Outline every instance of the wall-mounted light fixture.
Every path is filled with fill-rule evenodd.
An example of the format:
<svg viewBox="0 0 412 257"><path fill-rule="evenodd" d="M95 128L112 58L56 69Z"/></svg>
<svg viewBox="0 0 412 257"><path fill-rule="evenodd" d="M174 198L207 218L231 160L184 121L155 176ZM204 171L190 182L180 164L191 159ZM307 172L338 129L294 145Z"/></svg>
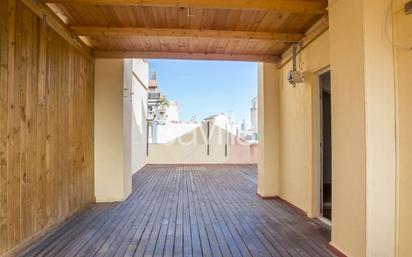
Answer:
<svg viewBox="0 0 412 257"><path fill-rule="evenodd" d="M295 42L292 46L292 53L293 69L288 73L287 78L291 85L295 88L296 84L304 82L303 81L303 74L299 71L297 69L297 56L299 42Z"/></svg>

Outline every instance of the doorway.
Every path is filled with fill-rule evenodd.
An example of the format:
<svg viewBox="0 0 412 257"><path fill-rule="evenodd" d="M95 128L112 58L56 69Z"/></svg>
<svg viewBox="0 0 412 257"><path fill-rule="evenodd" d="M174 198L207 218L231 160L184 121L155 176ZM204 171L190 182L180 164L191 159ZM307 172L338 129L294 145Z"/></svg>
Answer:
<svg viewBox="0 0 412 257"><path fill-rule="evenodd" d="M319 124L320 132L320 181L320 217L330 221L332 220L332 155L331 147L332 145L331 116L331 85L330 70L326 71L319 75L320 118L320 126Z"/></svg>

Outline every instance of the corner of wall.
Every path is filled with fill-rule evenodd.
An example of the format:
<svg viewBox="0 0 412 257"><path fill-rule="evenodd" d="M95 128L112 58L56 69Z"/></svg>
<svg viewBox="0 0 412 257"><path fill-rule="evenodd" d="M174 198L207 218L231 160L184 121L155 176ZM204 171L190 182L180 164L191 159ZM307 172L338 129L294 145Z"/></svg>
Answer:
<svg viewBox="0 0 412 257"><path fill-rule="evenodd" d="M258 193L264 197L273 197L279 195L279 86L278 81L279 71L276 64L272 63L260 63L258 66L258 94L259 116L258 120L259 124L259 136L260 136L258 148Z"/></svg>

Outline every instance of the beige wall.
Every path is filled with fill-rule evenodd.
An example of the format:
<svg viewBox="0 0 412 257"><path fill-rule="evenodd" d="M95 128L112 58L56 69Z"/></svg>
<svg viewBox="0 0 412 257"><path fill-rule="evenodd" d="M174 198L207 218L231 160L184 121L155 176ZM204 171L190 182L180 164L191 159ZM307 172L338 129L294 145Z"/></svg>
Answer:
<svg viewBox="0 0 412 257"><path fill-rule="evenodd" d="M123 77L124 71L123 60L111 59L96 59L95 64L95 193L97 202L106 202L121 201L127 198L131 191L131 177L130 170L126 169L125 164L125 153L128 149L124 144L124 130L123 99L124 95L123 84Z"/></svg>
<svg viewBox="0 0 412 257"><path fill-rule="evenodd" d="M387 16L390 0L365 0L364 5L364 63L363 67L365 75L366 133L366 218L366 256L381 257L395 256L395 200L396 196L395 181L396 176L395 125L395 92L393 47L390 42L392 35L392 24L391 15ZM368 6L374 6L373 10Z"/></svg>
<svg viewBox="0 0 412 257"><path fill-rule="evenodd" d="M395 16L395 42L400 45L396 49L396 63L391 43L392 29L390 8L390 1L385 0L377 1L330 1L330 28L301 52L298 58L305 75L305 83L293 88L287 83L286 74L292 68L290 63L280 69L280 82L279 113L265 116L265 122L279 120L279 173L271 171L272 176L279 178L279 196L306 211L311 218L319 215L318 188L318 91L316 77L319 71L330 65L332 77L332 132L333 182L332 245L348 256L395 256L397 237L398 243L398 256L409 256L412 223L410 219L412 211L411 197L411 158L412 152L410 132L412 128L412 107L410 103L411 93L411 50L400 47L411 44L411 34L405 31L411 27L411 18L403 13L402 8L405 1L398 1L394 8ZM399 156L398 191L396 189L396 105L398 109L398 148ZM270 177L262 172L259 168L259 177ZM262 142L276 144L276 141L267 139ZM398 209L395 205L396 192L398 193ZM398 84L396 96L394 73ZM277 71L271 69L272 76L277 76ZM396 210L398 210L398 220L396 232ZM395 74L394 62L398 69ZM364 7L374 5L373 9Z"/></svg>
<svg viewBox="0 0 412 257"><path fill-rule="evenodd" d="M332 244L346 254L353 256L395 256L395 189L396 168L395 135L395 92L392 42L392 28L390 7L391 1L354 0L352 1L330 1L330 16L332 87L333 183L333 203Z"/></svg>
<svg viewBox="0 0 412 257"><path fill-rule="evenodd" d="M298 68L302 69L305 77L305 82L299 84L295 87L291 86L287 79L287 74L292 68L292 62L290 61L280 69L280 154L280 197L299 207L312 217L318 216L319 212L318 201L318 160L319 160L317 144L318 136L318 84L317 77L320 71L327 69L329 64L329 34L327 30L301 52L298 57Z"/></svg>
<svg viewBox="0 0 412 257"><path fill-rule="evenodd" d="M327 68L329 64L329 32L325 32L299 54L299 66L303 69L306 82L299 84L294 89L287 80L287 74L292 68L292 62L287 62L280 70L276 65L264 63L259 66L259 90L265 94L259 94L260 109L265 109L259 112L260 131L258 187L258 193L264 196L279 196L307 212L309 216L313 217L317 216L319 211L317 198L319 195L317 191L318 181L317 171L318 167L318 151L316 142L318 137L317 119L318 101L317 76L319 72Z"/></svg>
<svg viewBox="0 0 412 257"><path fill-rule="evenodd" d="M412 125L410 100L412 96L411 47L411 15L407 16L402 9L406 1L396 1L394 7L395 40L392 39L392 16L389 8L391 3L387 0L373 1L366 0L358 1L330 1L330 31L323 34L302 51L298 59L302 62L305 75L305 83L294 88L289 86L286 77L287 71L291 69L291 63L281 69L280 96L280 111L265 119L276 120L279 116L280 151L279 166L279 196L308 212L309 216L313 217L319 214L317 199L318 143L318 106L316 74L330 63L332 80L333 198L332 245L349 256L409 256L412 251L410 241L412 237L412 209L411 198L412 178L411 174L412 160ZM398 177L396 177L396 160L399 166ZM399 198L395 206L396 193ZM276 141L264 140L265 143ZM390 41L395 41L395 47Z"/></svg>
<svg viewBox="0 0 412 257"><path fill-rule="evenodd" d="M258 68L258 124L259 135L258 156L258 168L257 191L262 197L269 197L278 196L279 192L279 105L279 73L276 64L268 63L259 63Z"/></svg>
<svg viewBox="0 0 412 257"><path fill-rule="evenodd" d="M148 77L148 64L140 59L96 59L95 100L95 178L96 202L105 202L122 201L130 195L132 190L132 175L146 164L146 105Z"/></svg>
<svg viewBox="0 0 412 257"><path fill-rule="evenodd" d="M397 200L397 215L398 219L397 226L397 234L398 248L397 256L404 257L410 256L412 252L412 246L411 242L412 238L412 178L412 104L412 74L411 70L412 64L412 52L410 49L412 46L412 15L407 15L402 11L403 5L408 1L404 0L395 0L393 8L394 15L395 55L396 60L395 64L397 69L396 75L397 89L397 111L398 125L397 129L398 155Z"/></svg>
<svg viewBox="0 0 412 257"><path fill-rule="evenodd" d="M333 206L332 215L332 245L349 256L365 256L366 247L366 156L365 135L366 131L365 124L365 97L363 61L363 21L362 17L363 7L360 1L356 0L331 1L329 23L330 38L332 94L332 182L332 202ZM351 19L347 19L350 12Z"/></svg>

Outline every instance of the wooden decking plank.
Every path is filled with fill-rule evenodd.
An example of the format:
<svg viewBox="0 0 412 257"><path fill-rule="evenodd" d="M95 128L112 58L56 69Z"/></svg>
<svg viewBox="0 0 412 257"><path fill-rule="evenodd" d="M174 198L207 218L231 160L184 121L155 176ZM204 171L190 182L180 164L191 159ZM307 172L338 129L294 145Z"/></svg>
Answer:
<svg viewBox="0 0 412 257"><path fill-rule="evenodd" d="M165 201L163 202L160 215L157 215L156 220L155 218L153 230L150 236L144 255L147 256L153 256L155 253L157 247L158 250L158 256L161 256L163 254L163 250L167 226L166 228L163 224L166 217L169 218L171 205L170 201L169 201L174 193L176 187L176 183L173 183L176 181L177 175L173 173L172 178L172 186L171 188L164 198ZM156 246L159 244L159 247ZM163 231L161 231L162 229L163 227Z"/></svg>
<svg viewBox="0 0 412 257"><path fill-rule="evenodd" d="M277 226L279 224L274 224L273 221L274 217L280 217L282 221L282 219L287 219L283 226L283 231L296 231L295 235L297 238L293 240L287 240L282 242L282 245L289 245L291 241L294 244L290 248L294 255L300 254L293 249L296 245L296 242L302 242L304 238L310 239L308 241L313 241L313 236L307 237L302 235L305 230L300 226L298 231L293 227L288 224L293 223L290 217L293 217L293 219L302 219L307 222L307 218L298 213L294 213L293 214L294 210L289 210L289 212L285 211L291 208L287 206L287 208L276 209L272 212L264 210L266 209L267 205L261 211L267 214L264 216L269 218L269 222L266 220L264 228L272 228ZM321 249L320 251L318 250L315 256L330 256L328 253ZM307 249L310 248L313 252L312 248L317 246L320 243L318 242L315 244L307 244L303 247ZM252 220L259 221L265 221L265 219L254 219ZM307 256L307 251L300 255ZM306 225L307 223L301 223ZM272 200L276 203L277 201ZM275 213L278 215L273 215Z"/></svg>
<svg viewBox="0 0 412 257"><path fill-rule="evenodd" d="M99 249L94 254L94 256L103 256L107 253L109 249L117 249L112 246L118 236L121 235L124 228L128 228L133 222L133 218L137 217L139 213L145 210L142 206L136 205L130 208L134 208L133 216L132 214L126 219L118 219L119 222L115 229L112 230L109 236L105 238L104 242L101 244ZM139 181L141 184L140 188L135 178L133 186L135 193L131 197L133 201L143 201L147 197L149 197L152 192L150 190L144 191L147 186L148 189L150 183L143 183L146 182L151 182L151 180L145 181ZM150 179L154 180L154 176ZM121 222L126 220L128 222Z"/></svg>
<svg viewBox="0 0 412 257"><path fill-rule="evenodd" d="M204 226L210 246L212 255L215 256L222 256L223 254L221 251L221 249L216 235L214 229L212 225L212 218L209 217L208 209L205 205L205 199L209 196L200 191L199 189L196 194L198 198L197 202L199 206L200 213L203 220ZM198 180L199 173L195 173L195 178ZM197 181L197 187L201 188L200 187L199 183Z"/></svg>
<svg viewBox="0 0 412 257"><path fill-rule="evenodd" d="M259 209L261 212L262 210L258 208L261 206L254 205L252 209L251 205L245 204L243 202L245 199L239 203L239 199L229 196L228 197L231 202L237 203L235 210L238 213L247 209L249 214L245 223L264 224L262 221L261 215L255 215L255 212ZM277 251L284 255L281 256L301 256L300 254L296 252L296 250L291 247L289 247L290 240L285 240L282 245L282 247L276 247ZM227 184L224 186L231 188L232 186L231 184ZM272 254L276 254L278 253L274 253Z"/></svg>
<svg viewBox="0 0 412 257"><path fill-rule="evenodd" d="M237 210L233 211L233 206L230 206L226 203L220 203L226 206L229 206L226 208L236 214L233 215L238 218L234 218L239 220L236 227L238 232L244 236L245 241L246 245L249 245L249 249L252 253L253 256L270 256L271 252L266 250L263 245L257 238L253 231L249 229L248 228L245 224L249 223L249 218L245 217L242 218L248 218L245 220L240 219L241 215L242 214L236 211ZM229 194L225 194L225 199L229 200L229 201L233 203L235 202L229 199L233 199L233 195ZM208 192L211 193L213 192L217 189L213 190L213 189ZM216 198L216 199L220 198L220 196Z"/></svg>
<svg viewBox="0 0 412 257"><path fill-rule="evenodd" d="M280 256L285 257L334 256L326 247L331 236L316 223L277 200L263 200L256 196L256 165L148 165L133 176L133 193L125 202L114 204L99 204L75 215L42 240L31 246L20 256L121 256L180 256L184 257L195 256Z"/></svg>
<svg viewBox="0 0 412 257"><path fill-rule="evenodd" d="M62 241L66 236L79 229L81 224L85 224L87 220L91 220L95 217L101 214L101 212L109 208L110 204L97 204L97 205L82 211L74 215L56 229L54 233L49 234L40 241L31 246L22 253L21 256L28 257L35 255L39 257L41 252L47 249L52 249L56 245L62 242Z"/></svg>
<svg viewBox="0 0 412 257"><path fill-rule="evenodd" d="M226 208L221 209L222 213L224 212L226 213L222 215L228 214L230 215L226 216L225 223L229 224L230 225L226 228L231 228L230 233L231 231L232 238L237 238L236 243L241 251L242 251L242 256L251 256L249 250L240 236L239 231L240 228L238 226L242 224L242 221L236 222L233 224L234 219L235 221L235 216L233 215L230 202L223 202L222 197L227 199L229 198L225 195L221 194L217 194L215 193L219 191L218 190L217 188L213 186L214 184L209 182L208 186L210 187L209 192L213 194L215 198L214 200L220 202L219 206L226 206ZM254 251L256 255L256 249L255 247L251 247L253 252ZM249 241L251 240L248 235L247 240Z"/></svg>
<svg viewBox="0 0 412 257"><path fill-rule="evenodd" d="M283 254L282 256L286 256L284 251L282 250L286 250L291 256L302 256L297 250L293 247L296 243L300 241L301 240L285 240L282 245L284 247L278 247L274 248ZM256 207L251 209L251 215L249 219L252 223L258 224L260 223L264 223L261 215L256 215L256 209L260 207L261 206L254 206ZM267 245L268 241L267 240L263 240L261 241L266 243L266 248L271 250L272 246L268 244ZM276 241L269 240L269 244L276 245ZM253 231L258 235L260 230L256 229L251 230ZM243 210L243 203L240 203L239 206L241 206L239 210ZM237 199L233 199L230 201L237 201ZM232 187L228 183L227 187ZM307 256L306 252L302 255ZM289 246L290 244L292 242L293 246ZM276 217L278 216L272 215Z"/></svg>
<svg viewBox="0 0 412 257"><path fill-rule="evenodd" d="M227 227L223 217L216 207L219 204L215 204L209 199L209 204L211 208L210 211L212 211L214 216L216 217L214 225L213 225L218 236L218 242L225 242L226 244L221 243L219 244L222 250L222 252L224 256L228 256L230 251L230 256L242 256L242 254L241 254L238 246L234 240ZM204 192L210 196L213 197L213 192L206 192L204 191L207 186L206 184L198 184L198 186Z"/></svg>
<svg viewBox="0 0 412 257"><path fill-rule="evenodd" d="M54 241L53 244L39 252L36 256L57 256L58 253L67 246L68 243L74 238L78 238L78 237L83 235L88 228L90 226L94 224L99 222L101 220L97 219L103 214L99 211L95 217L91 215L87 217L80 224L75 224L72 230L68 233L64 233L60 239ZM29 256L31 256L30 253Z"/></svg>
<svg viewBox="0 0 412 257"><path fill-rule="evenodd" d="M81 237L77 237L76 240L71 240L69 237L70 243L65 245L63 249L57 252L48 253L48 256L54 256L54 254L58 254L60 256L82 256L86 254L89 247L95 246L95 241L90 239L97 239L102 236L105 228L110 227L111 221L122 215L122 212L126 210L129 211L131 210L125 205L121 205L117 204L112 206L114 207L106 212L102 213L99 217L95 218L95 222L99 222L95 225L97 223L92 223L87 226L83 232ZM97 234L98 236L92 237Z"/></svg>
<svg viewBox="0 0 412 257"><path fill-rule="evenodd" d="M165 242L163 256L173 256L174 252L174 247L176 228L176 223L178 209L179 191L179 186L180 180L178 180L177 186L175 191L171 200L172 202L172 206L170 215L170 219L168 220L168 224ZM173 165L171 171L171 172L175 172L179 174L180 177L180 172L178 171L174 171L175 167Z"/></svg>
<svg viewBox="0 0 412 257"><path fill-rule="evenodd" d="M192 172L189 172L187 177L188 193L189 203L188 201L189 213L190 220L191 238L193 256L202 256L202 245L201 243L199 230L198 223L195 206L193 194L195 193L196 187L193 181L193 179Z"/></svg>
<svg viewBox="0 0 412 257"><path fill-rule="evenodd" d="M83 230L87 227L88 223L88 219L95 220L97 220L97 217L105 213L110 212L110 208L114 208L115 204L96 204L97 207L102 206L106 209L102 210L101 210L96 213L99 215L95 216L89 214L87 218L89 218L77 222L77 223L73 222L72 224L68 223L66 223L65 227L70 228L75 233L79 231L80 231L81 234L81 230L78 229L83 229ZM71 240L71 239L76 237L74 233L73 235L70 231L68 232L63 233L63 237L58 240L54 239L53 238L54 242L46 248L42 250L47 250L47 249L52 250L57 246L61 249L62 248L66 246L65 242ZM37 256L42 256L44 255L40 252L41 253L36 253ZM33 256L33 251L32 253L31 251L29 256ZM45 255L46 253L47 255L48 251L46 251ZM91 209L95 209L96 207L95 207Z"/></svg>
<svg viewBox="0 0 412 257"><path fill-rule="evenodd" d="M121 209L113 210L120 214L115 215L115 214L111 215L112 222L107 225L104 229L97 232L99 235L92 240L87 243L88 247L84 247L78 252L74 255L79 257L94 256L101 250L104 245L108 240L112 234L118 233L128 224L130 224L133 216L134 218L141 209L138 205L123 205ZM118 219L118 216L127 217L123 219ZM146 195L143 193L142 198ZM144 188L144 185L141 186ZM132 198L136 195L133 195Z"/></svg>
<svg viewBox="0 0 412 257"><path fill-rule="evenodd" d="M288 254L281 248L283 247L278 247L275 252L274 250L272 254L284 256L288 256ZM248 217L248 223L252 223L255 220L259 219L259 217L253 216L252 217ZM237 203L238 203L238 200L229 196L226 196L227 199L232 202ZM235 212L239 212L239 211L236 207ZM267 247L270 249L272 249L272 247L270 246ZM239 204L240 206L243 204ZM244 208L240 208L241 210ZM258 230L253 230L256 231Z"/></svg>
<svg viewBox="0 0 412 257"><path fill-rule="evenodd" d="M266 240L263 236L258 242L262 242L266 243L265 246L265 248L269 250L269 252L270 252L278 256L279 255L280 255L277 251L282 252L282 248L278 247L273 248L271 244L274 243L270 240ZM251 217L247 219L253 222L259 221L260 217L256 216L251 216ZM262 236L257 229L253 229L250 231L253 231L252 237L255 236ZM236 199L231 199L231 197L230 195L225 198L230 198L231 203L232 202L236 202L238 200ZM287 256L287 254L285 254L285 251L283 251L282 256ZM230 189L231 185L226 185L228 189L229 187ZM297 255L299 254L295 253L291 255ZM243 206L241 209L242 210L244 210ZM231 180L226 180L229 181Z"/></svg>
<svg viewBox="0 0 412 257"><path fill-rule="evenodd" d="M199 235L203 256L207 257L212 256L212 246L209 240L208 235L206 231L206 228L199 202L200 202L199 195L198 197L198 192L199 190L195 181L196 181L196 177L195 173L192 173L193 178L193 182L195 186L196 189L192 195L194 204L195 214L198 226Z"/></svg>
<svg viewBox="0 0 412 257"><path fill-rule="evenodd" d="M115 241L122 244L119 246L114 246L110 247L117 253L113 256L131 256L135 253L136 249L139 245L140 240L142 236L145 231L145 226L150 218L154 208L159 202L162 198L162 193L164 193L164 190L156 190L155 191L156 187L163 189L167 184L168 178L163 170L160 177L158 173L159 179L160 183L156 183L149 189L155 193L151 199L149 200L149 204L144 207L145 212L141 213L138 217L135 218L135 222L133 224L128 230L126 234L126 238L119 237L119 240ZM106 256L112 256L114 255L106 254Z"/></svg>
<svg viewBox="0 0 412 257"><path fill-rule="evenodd" d="M134 252L134 256L153 256L153 252L155 245L157 241L158 235L160 228L160 222L165 210L166 209L162 207L167 203L167 196L175 183L175 176L165 175L168 176L167 185L163 186L162 201L158 201L158 203L154 208L150 217L145 227L145 230L140 240L137 248ZM156 220L158 222L156 225ZM155 229L158 227L159 229ZM128 256L127 254L124 256Z"/></svg>
<svg viewBox="0 0 412 257"><path fill-rule="evenodd" d="M116 218L111 216L119 216L123 209L127 209L125 205L114 204L112 208L98 217L94 219L92 223L88 223L85 225L81 236L76 236L76 240L72 240L72 237L67 237L67 243L58 246L64 245L64 248L60 248L59 252L55 250L59 248L52 249L52 252L47 253L46 256L55 256L56 254L59 256L77 256L78 251L81 251L83 246L90 246L94 245L93 241L89 241L93 236L93 235L100 232L99 236L102 236L102 230L110 225L110 221ZM109 215L110 219L106 219ZM100 237L93 237L98 238Z"/></svg>
<svg viewBox="0 0 412 257"><path fill-rule="evenodd" d="M178 167L178 171L181 175L178 184L179 186L177 203L176 218L175 226L174 241L174 247L173 256L179 257L183 256L183 176L183 171L179 168Z"/></svg>
<svg viewBox="0 0 412 257"><path fill-rule="evenodd" d="M172 212L173 200L175 196L178 186L177 188L177 183L174 183L172 190L168 195L167 198L167 202L166 209L161 222L159 234L155 248L154 252L154 256L163 256L163 255L165 248L166 241L169 223L172 218ZM178 176L177 174L174 176Z"/></svg>
<svg viewBox="0 0 412 257"><path fill-rule="evenodd" d="M146 213L149 209L150 204L154 204L154 198L157 193L150 189L157 184L162 182L162 180L157 179L157 176L151 176L153 179L153 181L146 181L144 186L141 192L133 193L130 200L130 205L135 205L140 210L134 214L136 215L131 215L128 222L123 223L117 231L111 235L109 239L104 243L95 256L123 256L124 252L127 248L127 244L132 240L134 232L134 228L137 227L140 221L140 217ZM146 195L144 192L147 190ZM162 174L161 171L158 173ZM137 188L134 190L138 190Z"/></svg>

